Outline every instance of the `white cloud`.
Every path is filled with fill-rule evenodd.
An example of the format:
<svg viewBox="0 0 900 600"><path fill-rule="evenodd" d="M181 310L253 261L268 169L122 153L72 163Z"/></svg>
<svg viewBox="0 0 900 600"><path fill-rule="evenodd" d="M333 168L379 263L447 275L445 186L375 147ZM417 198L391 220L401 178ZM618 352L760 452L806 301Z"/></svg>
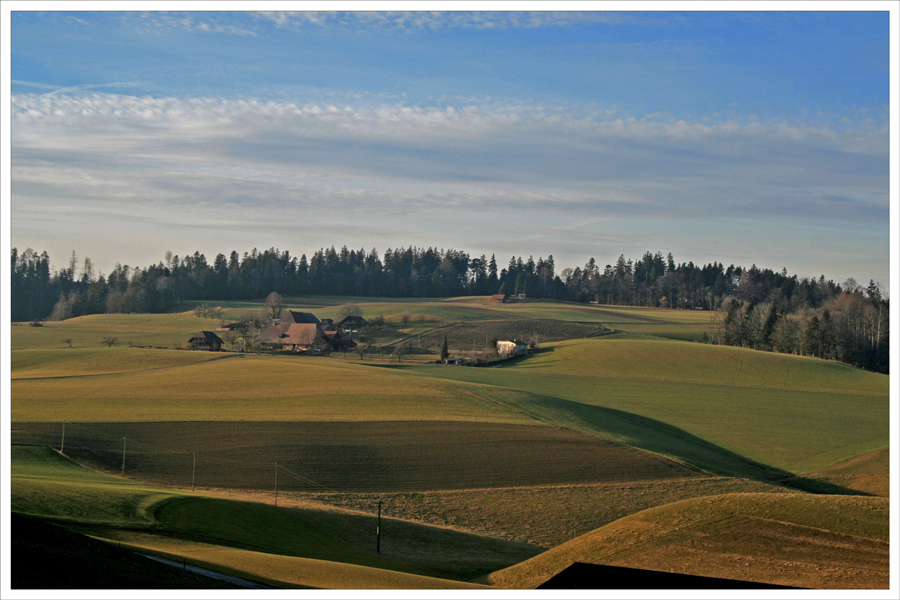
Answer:
<svg viewBox="0 0 900 600"><path fill-rule="evenodd" d="M792 222L799 232L810 223L840 228L848 240L872 235L888 215L888 135L885 126L676 118L665 115L621 119L601 108L578 111L531 104L488 104L428 107L403 105L299 103L205 98L152 98L81 92L49 95L19 94L12 96L12 206L14 242L39 247L40 235L61 246L62 256L90 239L127 247L135 237L172 247L190 229L192 245L219 248L222 237L250 246L332 244L348 236L366 247L440 243L479 250L474 241L490 239L499 250L538 236L534 252L555 253L553 243L589 254L605 222L690 223L701 229L721 220L757 224L762 232ZM635 240L660 239L631 229L619 234ZM826 256L827 249L816 248L812 254ZM366 217L347 221L347 214Z"/></svg>
<svg viewBox="0 0 900 600"><path fill-rule="evenodd" d="M570 11L539 11L525 12L503 11L359 11L280 11L255 13L262 18L271 21L277 28L302 29L310 26L322 28L328 27L353 30L360 29L401 32L405 33L454 29L527 29L546 27L569 27L592 24L617 25L621 24L664 25L683 20L683 17L669 15L665 17L646 13Z"/></svg>

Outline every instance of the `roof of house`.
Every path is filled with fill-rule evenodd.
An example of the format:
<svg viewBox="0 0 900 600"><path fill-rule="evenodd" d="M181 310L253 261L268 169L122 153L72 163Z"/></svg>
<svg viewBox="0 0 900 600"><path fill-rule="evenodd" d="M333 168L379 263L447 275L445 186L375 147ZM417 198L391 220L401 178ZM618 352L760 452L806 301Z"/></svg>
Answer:
<svg viewBox="0 0 900 600"><path fill-rule="evenodd" d="M254 341L263 344L304 345L313 343L317 336L320 329L317 323L285 323L280 323L271 325L261 331Z"/></svg>
<svg viewBox="0 0 900 600"><path fill-rule="evenodd" d="M213 332L207 331L202 331L192 335L188 342L192 342L196 340L204 340L211 344L214 343L222 344L223 340Z"/></svg>
<svg viewBox="0 0 900 600"><path fill-rule="evenodd" d="M503 300L508 296L505 294L495 294L490 297L491 300Z"/></svg>
<svg viewBox="0 0 900 600"><path fill-rule="evenodd" d="M320 320L311 313L298 311L288 310L280 319L280 323L294 323L298 324L307 323L320 324Z"/></svg>
<svg viewBox="0 0 900 600"><path fill-rule="evenodd" d="M361 326L365 326L367 323L363 317L359 316L352 315L346 317L338 323L339 325L350 324Z"/></svg>
<svg viewBox="0 0 900 600"><path fill-rule="evenodd" d="M497 343L500 344L508 344L523 345L527 345L527 343L519 340L498 340Z"/></svg>

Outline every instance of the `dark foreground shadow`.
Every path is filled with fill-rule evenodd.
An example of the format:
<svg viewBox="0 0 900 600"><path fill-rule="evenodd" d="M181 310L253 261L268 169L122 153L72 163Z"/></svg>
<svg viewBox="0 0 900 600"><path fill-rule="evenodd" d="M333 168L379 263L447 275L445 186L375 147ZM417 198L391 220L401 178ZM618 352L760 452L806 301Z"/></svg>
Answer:
<svg viewBox="0 0 900 600"><path fill-rule="evenodd" d="M628 589L633 590L686 589L709 590L752 589L803 589L779 585L739 580L690 575L624 567L600 565L576 562L571 565L541 585L536 589Z"/></svg>

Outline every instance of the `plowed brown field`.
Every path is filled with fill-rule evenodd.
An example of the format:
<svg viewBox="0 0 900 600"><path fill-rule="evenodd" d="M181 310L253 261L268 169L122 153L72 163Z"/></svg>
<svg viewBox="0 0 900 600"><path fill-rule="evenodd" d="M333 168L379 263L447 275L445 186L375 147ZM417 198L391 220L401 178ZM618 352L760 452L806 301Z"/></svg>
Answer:
<svg viewBox="0 0 900 600"><path fill-rule="evenodd" d="M363 423L343 422L294 423L238 422L112 423L68 425L64 454L87 466L116 474L121 472L124 445L126 477L173 486L190 487L193 479L196 486L274 490L277 461L279 489L286 491L409 491L574 483L655 480L701 476L699 472L668 459L633 448L558 428L484 423L404 421ZM13 429L13 443L49 444L59 448L62 433L60 424L16 424ZM192 467L196 452L196 473Z"/></svg>

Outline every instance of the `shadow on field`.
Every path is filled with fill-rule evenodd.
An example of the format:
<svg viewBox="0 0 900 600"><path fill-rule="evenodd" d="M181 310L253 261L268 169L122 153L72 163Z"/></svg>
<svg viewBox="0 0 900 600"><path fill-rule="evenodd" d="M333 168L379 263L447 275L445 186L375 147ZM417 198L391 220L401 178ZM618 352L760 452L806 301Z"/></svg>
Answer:
<svg viewBox="0 0 900 600"><path fill-rule="evenodd" d="M551 414L555 413L554 423L563 427L621 442L633 446L679 459L689 464L716 475L745 477L812 493L850 495L872 495L867 493L815 479L803 477L753 460L716 445L672 425L640 415L610 408L594 406L554 397L540 396L540 401Z"/></svg>

